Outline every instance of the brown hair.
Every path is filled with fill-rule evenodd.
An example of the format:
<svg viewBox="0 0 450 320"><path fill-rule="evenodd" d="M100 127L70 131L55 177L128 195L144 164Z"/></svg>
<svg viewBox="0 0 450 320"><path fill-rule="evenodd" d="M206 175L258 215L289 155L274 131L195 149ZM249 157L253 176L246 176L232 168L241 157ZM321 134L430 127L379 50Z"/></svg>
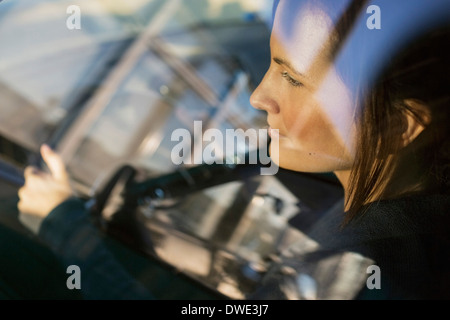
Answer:
<svg viewBox="0 0 450 320"><path fill-rule="evenodd" d="M358 134L355 159L351 172L346 203L347 212L345 224L365 211L367 204L377 200L393 198L414 194L441 193L449 193L450 134L449 59L450 29L448 23L431 26L419 25L413 36L406 30L400 44L395 41L385 42L386 38L395 38L394 28L406 28L399 25L398 19L395 15L390 16L391 23L384 30L369 31L365 24L364 13L369 1L361 0L290 0L291 14L283 23L287 31L292 30L297 17L296 12L302 8L306 3L325 11L335 23L328 40L332 44L329 56L343 81L354 95L355 101L355 118ZM408 127L406 114L410 115L426 128L414 141L403 147L402 135ZM382 55L391 50L391 57L383 60L385 64L377 65L381 72L373 68L374 50L382 50ZM406 103L407 99L423 106L429 111L431 122L420 112ZM273 5L275 10L280 0L276 0ZM378 44L382 43L380 47L374 47L374 43ZM383 47L387 43L391 48Z"/></svg>
<svg viewBox="0 0 450 320"><path fill-rule="evenodd" d="M348 210L346 217L346 223L364 212L365 205L375 200L395 198L412 194L449 193L450 157L450 98L449 89L450 69L449 58L450 28L446 26L425 34L407 46L392 60L373 86L362 93L361 107L357 115L358 135L357 152L349 183ZM407 128L405 113L412 115L425 129L417 138L405 147L402 146L401 139L402 134ZM430 124L424 115L408 105L405 100L413 100L427 108L431 117Z"/></svg>

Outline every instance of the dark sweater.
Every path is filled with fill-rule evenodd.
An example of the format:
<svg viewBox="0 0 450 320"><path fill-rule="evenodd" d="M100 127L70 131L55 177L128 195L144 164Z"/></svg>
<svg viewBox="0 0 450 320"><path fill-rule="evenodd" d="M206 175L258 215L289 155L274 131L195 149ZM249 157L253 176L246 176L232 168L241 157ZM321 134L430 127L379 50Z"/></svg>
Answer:
<svg viewBox="0 0 450 320"><path fill-rule="evenodd" d="M296 250L295 245L285 258L268 273L264 285L252 298L282 299L291 297L303 299L299 275L310 277L309 286L315 290L315 298L359 299L450 299L450 222L450 197L446 195L433 195L381 201L368 205L365 212L345 227L342 227L344 213L341 205L330 212L318 222L308 236L319 245L313 250ZM367 280L374 272L371 266L379 267L381 284L380 288L368 288ZM339 285L344 292L335 289Z"/></svg>
<svg viewBox="0 0 450 320"><path fill-rule="evenodd" d="M346 226L341 228L344 214L340 203L320 220L306 237L293 246L282 255L281 262L274 264L257 291L248 299L303 299L307 298L328 299L449 299L450 275L450 196L435 195L382 201L369 205L366 212ZM86 277L84 290L90 298L152 298L151 294L123 270L104 246L97 230L90 222L82 200L71 199L53 210L43 222L39 235L60 256L69 264L78 264ZM368 289L367 284L371 266L377 266L381 272L380 277L381 288Z"/></svg>

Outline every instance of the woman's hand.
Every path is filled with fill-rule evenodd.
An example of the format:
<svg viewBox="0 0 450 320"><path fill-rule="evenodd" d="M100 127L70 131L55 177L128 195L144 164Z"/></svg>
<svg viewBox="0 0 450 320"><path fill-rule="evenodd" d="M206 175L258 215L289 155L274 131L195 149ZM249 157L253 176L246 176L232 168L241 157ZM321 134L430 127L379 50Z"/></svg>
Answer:
<svg viewBox="0 0 450 320"><path fill-rule="evenodd" d="M64 163L61 157L46 145L42 145L40 152L51 173L44 172L34 167L30 166L26 168L24 173L25 183L23 187L19 189L18 194L20 199L18 203L18 210L22 213L44 218L57 206L69 198L74 195Z"/></svg>

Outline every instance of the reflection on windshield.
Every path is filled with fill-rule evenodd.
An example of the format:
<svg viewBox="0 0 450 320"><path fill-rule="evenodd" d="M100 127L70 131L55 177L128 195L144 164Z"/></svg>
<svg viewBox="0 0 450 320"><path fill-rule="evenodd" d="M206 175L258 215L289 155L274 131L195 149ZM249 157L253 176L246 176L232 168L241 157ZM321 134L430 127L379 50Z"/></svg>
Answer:
<svg viewBox="0 0 450 320"><path fill-rule="evenodd" d="M243 20L247 11L253 12L261 8L266 8L262 4L256 5L251 1L243 2L231 1L227 4L217 5L209 5L210 1L202 0L191 1L187 6L181 1L141 0L126 4L122 1L80 1L76 4L82 8L82 28L78 30L69 30L66 26L66 8L73 3L69 1L50 1L41 0L30 2L3 2L0 13L0 41L8 44L0 47L0 89L7 102L2 105L1 133L24 146L35 151L42 142L46 141L57 127L70 123L89 98L104 82L114 66L134 40L145 30L150 28L152 33L171 32L180 32L185 36L180 39L191 39L185 29L211 20L215 22ZM28 128L20 132L11 133L17 127Z"/></svg>
<svg viewBox="0 0 450 320"><path fill-rule="evenodd" d="M171 158L171 152L178 141L171 140L174 129L185 129L194 138L194 123L201 120L203 132L213 127L223 134L229 129L257 129L266 127L266 113L249 106L250 95L263 76L270 62L269 43L272 1L234 0L217 1L213 0L141 0L132 2L104 0L81 0L76 3L82 8L82 28L76 31L66 28L66 9L73 2L39 0L31 3L7 1L0 6L0 41L11 45L0 47L0 93L2 97L0 125L0 161L13 159L18 167L28 165L27 152L36 153L42 142L50 143L63 157L75 187L81 196L87 197L95 195L118 167L126 163L135 166L145 179L173 172L182 172L192 164L175 165ZM240 298L249 288L248 272L258 273L265 256L276 250L290 219L299 212L299 198L272 175L249 181L235 181L189 194L155 207L154 201L140 204L136 217L155 241L155 250L160 258L230 297ZM236 145L236 155L242 155L258 147L245 139ZM193 153L206 147L204 141L193 140L193 144L188 146ZM320 204L329 205L337 199L320 199ZM103 217L107 222L110 217L106 209ZM307 189L312 182L306 179Z"/></svg>

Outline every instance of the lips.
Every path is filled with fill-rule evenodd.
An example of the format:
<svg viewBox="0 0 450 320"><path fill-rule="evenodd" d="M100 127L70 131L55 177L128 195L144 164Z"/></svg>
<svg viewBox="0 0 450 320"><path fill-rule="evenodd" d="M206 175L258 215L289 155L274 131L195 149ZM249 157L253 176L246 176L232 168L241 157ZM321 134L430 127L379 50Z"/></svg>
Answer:
<svg viewBox="0 0 450 320"><path fill-rule="evenodd" d="M277 135L277 132L273 130L276 130L271 127L269 127L268 130L268 135L272 138L275 136L279 136L279 132Z"/></svg>
<svg viewBox="0 0 450 320"><path fill-rule="evenodd" d="M268 118L267 120L268 128L267 126L268 133L271 138L276 138L274 137L282 138L287 137L281 131L271 124L271 120L270 122Z"/></svg>
<svg viewBox="0 0 450 320"><path fill-rule="evenodd" d="M275 129L271 127L268 128L268 133L271 138L281 138L286 137L280 133L279 130L280 129Z"/></svg>

